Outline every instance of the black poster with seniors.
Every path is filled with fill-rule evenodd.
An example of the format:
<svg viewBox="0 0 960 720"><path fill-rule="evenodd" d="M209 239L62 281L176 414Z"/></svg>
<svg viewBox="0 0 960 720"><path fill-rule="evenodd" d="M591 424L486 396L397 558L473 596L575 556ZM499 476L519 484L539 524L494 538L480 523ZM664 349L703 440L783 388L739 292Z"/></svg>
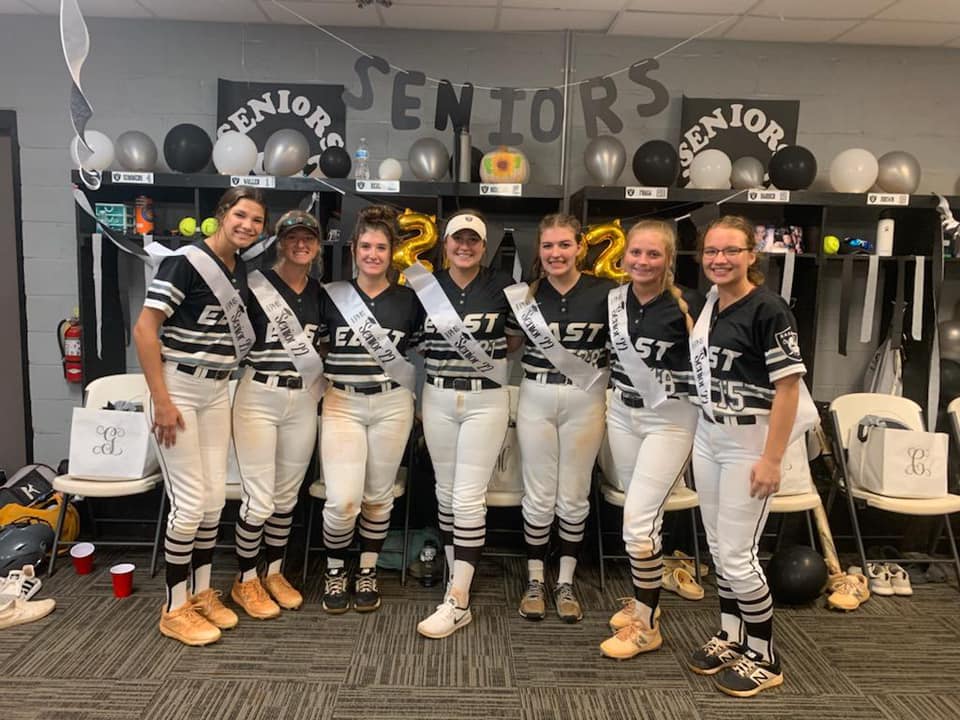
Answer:
<svg viewBox="0 0 960 720"><path fill-rule="evenodd" d="M785 100L717 99L684 97L682 103L680 134L677 142L681 169L678 186L683 187L689 184L690 165L695 155L706 149L717 149L722 151L734 162L743 157L754 157L766 167L773 154L782 147L796 144L800 101Z"/></svg>
<svg viewBox="0 0 960 720"><path fill-rule="evenodd" d="M345 145L346 108L342 98L344 87L340 85L248 82L218 79L217 136L230 131L243 132L254 141L259 152L257 168L262 168L264 146L271 135L280 129L291 129L301 132L309 143L310 155L305 171L308 175L317 167L320 154L328 147Z"/></svg>

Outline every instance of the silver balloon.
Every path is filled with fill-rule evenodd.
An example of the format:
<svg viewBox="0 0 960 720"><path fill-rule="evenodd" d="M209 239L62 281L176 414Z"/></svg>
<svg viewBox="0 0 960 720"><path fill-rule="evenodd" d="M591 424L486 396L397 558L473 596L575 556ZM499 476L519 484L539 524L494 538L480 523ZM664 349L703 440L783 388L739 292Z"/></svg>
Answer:
<svg viewBox="0 0 960 720"><path fill-rule="evenodd" d="M914 156L904 151L892 151L881 156L878 160L879 167L877 184L884 192L913 194L919 186L921 175L920 164Z"/></svg>
<svg viewBox="0 0 960 720"><path fill-rule="evenodd" d="M263 167L267 174L277 176L289 176L301 173L309 158L309 144L301 132L291 129L282 129L275 132L268 138L264 147L263 158Z"/></svg>
<svg viewBox="0 0 960 720"><path fill-rule="evenodd" d="M746 156L740 158L733 163L731 174L731 184L734 189L750 189L763 187L764 181L765 168L762 162L757 158L750 156Z"/></svg>
<svg viewBox="0 0 960 720"><path fill-rule="evenodd" d="M436 181L442 179L447 174L450 157L449 152L442 142L434 138L422 138L415 141L410 148L408 159L411 170L418 179L425 181Z"/></svg>
<svg viewBox="0 0 960 720"><path fill-rule="evenodd" d="M586 169L592 178L601 185L612 185L616 183L625 166L626 158L625 148L619 140L611 136L599 136L590 141L584 152L584 161Z"/></svg>
<svg viewBox="0 0 960 720"><path fill-rule="evenodd" d="M127 131L120 135L115 142L115 156L118 163L123 169L133 172L151 172L155 169L158 158L158 150L151 138L141 131Z"/></svg>
<svg viewBox="0 0 960 720"><path fill-rule="evenodd" d="M954 319L939 323L939 334L940 354L941 360L949 360L960 362L960 320Z"/></svg>

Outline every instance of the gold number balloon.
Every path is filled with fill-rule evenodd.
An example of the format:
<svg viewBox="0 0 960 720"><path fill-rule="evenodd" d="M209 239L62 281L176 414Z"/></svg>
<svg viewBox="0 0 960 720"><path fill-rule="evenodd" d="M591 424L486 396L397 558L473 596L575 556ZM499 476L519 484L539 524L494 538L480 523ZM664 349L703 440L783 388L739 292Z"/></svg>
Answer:
<svg viewBox="0 0 960 720"><path fill-rule="evenodd" d="M392 265L397 271L401 272L418 261L419 255L433 248L437 242L438 236L435 216L425 214L406 209L398 218L398 225L402 234L413 233L410 237L405 237L394 250L392 257ZM421 261L427 270L432 272L433 268L429 261ZM399 282L403 282L402 274Z"/></svg>
<svg viewBox="0 0 960 720"><path fill-rule="evenodd" d="M577 260L580 264L586 257L589 247L601 244L606 241L607 245L601 252L594 263L593 269L584 271L599 277L609 279L621 284L627 282L629 278L628 274L622 269L622 263L625 252L626 242L626 235L618 218L614 221L591 227L584 233Z"/></svg>

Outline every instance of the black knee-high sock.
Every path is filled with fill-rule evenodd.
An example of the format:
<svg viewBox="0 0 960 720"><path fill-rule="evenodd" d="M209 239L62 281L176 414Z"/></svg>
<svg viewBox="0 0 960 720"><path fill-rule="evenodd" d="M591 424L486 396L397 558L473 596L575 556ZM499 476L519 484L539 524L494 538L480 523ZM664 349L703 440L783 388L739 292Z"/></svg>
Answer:
<svg viewBox="0 0 960 720"><path fill-rule="evenodd" d="M249 523L243 520L238 520L235 529L236 554L241 575L248 574L256 569L264 527L260 525Z"/></svg>
<svg viewBox="0 0 960 720"><path fill-rule="evenodd" d="M208 588L210 583L210 574L213 556L219 530L219 522L205 522L198 529L194 545L192 560L192 592L196 594Z"/></svg>
<svg viewBox="0 0 960 720"><path fill-rule="evenodd" d="M264 530L264 539L266 560L269 565L283 558L284 552L287 545L292 525L293 515L293 509L285 512L275 512L266 522Z"/></svg>
<svg viewBox="0 0 960 720"><path fill-rule="evenodd" d="M165 532L164 547L166 594L166 611L170 611L176 609L186 603L189 597L188 581L190 574L190 559L193 551L194 535L179 532L168 527Z"/></svg>
<svg viewBox="0 0 960 720"><path fill-rule="evenodd" d="M630 560L635 599L646 608L648 627L654 627L655 613L659 600L663 577L663 565L662 554L658 552L644 557L632 551L628 548L627 552Z"/></svg>
<svg viewBox="0 0 960 720"><path fill-rule="evenodd" d="M726 634L726 639L741 644L745 642L745 630L736 596L728 582L718 572L716 576L721 614L721 631Z"/></svg>

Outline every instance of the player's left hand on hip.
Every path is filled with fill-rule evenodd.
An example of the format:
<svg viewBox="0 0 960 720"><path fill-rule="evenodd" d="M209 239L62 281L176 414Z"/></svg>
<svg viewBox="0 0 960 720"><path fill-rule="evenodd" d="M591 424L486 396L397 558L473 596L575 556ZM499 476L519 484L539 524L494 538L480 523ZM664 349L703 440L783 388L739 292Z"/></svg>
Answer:
<svg viewBox="0 0 960 720"><path fill-rule="evenodd" d="M780 482L780 465L762 457L754 464L751 470L751 497L763 499L775 493L779 490Z"/></svg>

